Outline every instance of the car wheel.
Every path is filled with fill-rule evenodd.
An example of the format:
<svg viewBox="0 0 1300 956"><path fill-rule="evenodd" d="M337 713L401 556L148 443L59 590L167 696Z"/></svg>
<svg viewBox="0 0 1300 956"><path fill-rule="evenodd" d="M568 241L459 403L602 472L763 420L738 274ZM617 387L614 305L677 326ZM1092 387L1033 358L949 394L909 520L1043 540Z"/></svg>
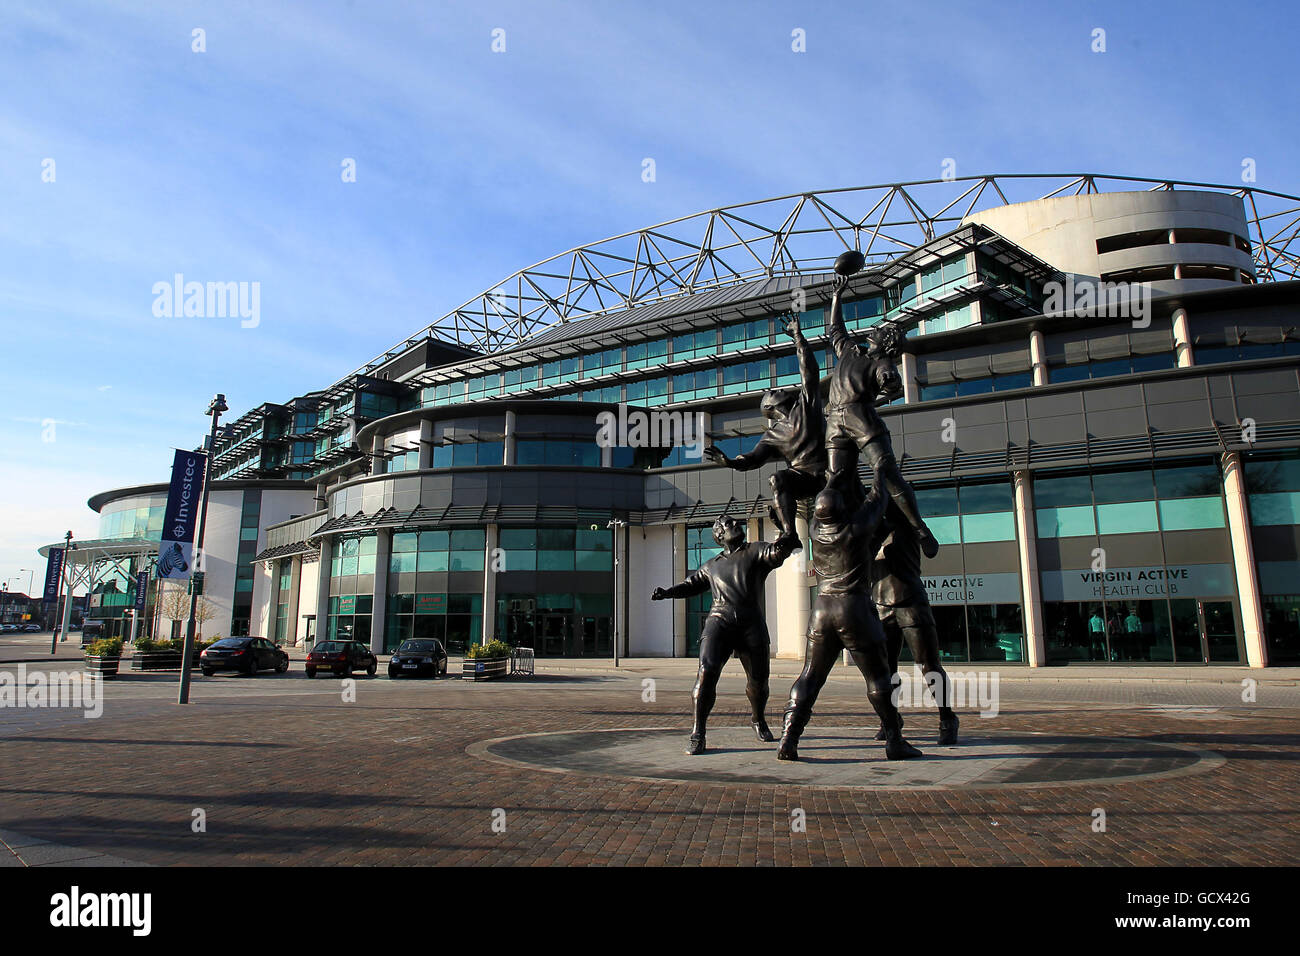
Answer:
<svg viewBox="0 0 1300 956"><path fill-rule="evenodd" d="M277 673L285 673L289 668L289 662L288 658L285 658L277 665L276 670Z"/></svg>
<svg viewBox="0 0 1300 956"><path fill-rule="evenodd" d="M341 676L345 678L351 678L353 675L353 670L351 664L349 663L342 668Z"/></svg>
<svg viewBox="0 0 1300 956"><path fill-rule="evenodd" d="M255 657L249 664L245 672L245 676L250 677L254 677L258 674L258 669Z"/></svg>
<svg viewBox="0 0 1300 956"><path fill-rule="evenodd" d="M202 675L206 677L210 677L214 675L214 671L210 669L205 668L201 670Z"/></svg>
<svg viewBox="0 0 1300 956"><path fill-rule="evenodd" d="M388 670L388 675L391 681L398 677L398 672L391 668Z"/></svg>
<svg viewBox="0 0 1300 956"><path fill-rule="evenodd" d="M312 679L316 676L316 672L314 668L306 668L306 674L307 678Z"/></svg>
<svg viewBox="0 0 1300 956"><path fill-rule="evenodd" d="M371 663L367 670L367 675L371 677L375 676L377 672L377 661Z"/></svg>

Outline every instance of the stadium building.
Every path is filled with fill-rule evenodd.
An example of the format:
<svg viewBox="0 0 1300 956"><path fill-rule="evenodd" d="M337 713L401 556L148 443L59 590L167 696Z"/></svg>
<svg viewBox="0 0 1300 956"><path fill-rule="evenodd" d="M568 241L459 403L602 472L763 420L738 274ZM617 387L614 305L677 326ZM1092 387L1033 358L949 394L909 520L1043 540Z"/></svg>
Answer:
<svg viewBox="0 0 1300 956"><path fill-rule="evenodd" d="M858 247L869 265L850 282L845 318L851 333L884 321L907 322L903 396L883 410L895 450L942 549L926 566L946 659L1039 666L1077 662L1300 664L1300 198L1244 187L1083 175L975 177L807 193L714 210L574 249L518 272L325 389L247 411L225 427L215 447L205 562L211 615L204 633L255 633L293 644L346 633L385 651L407 636L438 636L453 654L490 637L533 648L542 656L643 656L694 656L709 598L651 603L651 589L678 581L715 551L709 525L724 512L748 519L750 537L773 539L768 480L776 466L740 473L700 459L700 443L616 448L597 442L599 413L676 415L731 455L750 448L764 428L758 405L762 390L798 382L797 359L779 318L797 310L825 377L834 364L823 337L834 258ZM154 484L102 492L88 502L101 517L99 539L82 543L69 567L91 594L89 614L127 632L136 572L151 563L161 527L167 475ZM799 554L768 579L766 611L776 656L799 657L815 575ZM168 629L156 582L150 586L141 630Z"/></svg>

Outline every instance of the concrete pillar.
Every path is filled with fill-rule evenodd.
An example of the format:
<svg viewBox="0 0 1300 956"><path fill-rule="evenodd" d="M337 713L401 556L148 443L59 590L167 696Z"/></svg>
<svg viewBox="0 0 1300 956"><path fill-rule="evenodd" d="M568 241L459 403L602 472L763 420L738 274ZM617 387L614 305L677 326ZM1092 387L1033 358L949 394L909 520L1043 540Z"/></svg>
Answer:
<svg viewBox="0 0 1300 956"><path fill-rule="evenodd" d="M769 630L775 642L774 656L785 659L802 659L809 611L809 579L805 548L801 548L789 557L784 564L769 576L769 587L776 589L777 620L769 620ZM806 519L800 516L796 518L796 530L802 542L808 542L809 527Z"/></svg>
<svg viewBox="0 0 1300 956"><path fill-rule="evenodd" d="M482 642L487 643L495 639L497 618L496 609L496 572L494 568L494 554L499 546L499 525L492 523L485 527L485 556L483 576L482 621Z"/></svg>
<svg viewBox="0 0 1300 956"><path fill-rule="evenodd" d="M686 572L687 557L686 550L686 526L682 524L672 525L672 568L671 583L676 583L684 579ZM673 656L686 656L687 650L686 619L686 600L673 600Z"/></svg>
<svg viewBox="0 0 1300 956"><path fill-rule="evenodd" d="M1035 387L1049 384L1049 371L1045 346L1045 337L1041 331L1035 330L1030 332L1030 352L1032 375L1032 383Z"/></svg>
<svg viewBox="0 0 1300 956"><path fill-rule="evenodd" d="M1237 452L1229 452L1222 456L1224 479L1224 494L1229 526L1247 662L1252 667L1268 667L1267 648L1264 630L1264 618L1258 578L1258 571L1254 558L1252 535L1241 455Z"/></svg>
<svg viewBox="0 0 1300 956"><path fill-rule="evenodd" d="M316 599L316 629L315 640L318 642L326 639L328 635L327 631L331 573L332 541L326 538L321 547Z"/></svg>
<svg viewBox="0 0 1300 956"><path fill-rule="evenodd" d="M909 352L903 352L900 356L900 365L899 370L903 385L903 396L905 404L912 404L919 401L919 387L917 379L918 362L915 355Z"/></svg>
<svg viewBox="0 0 1300 956"><path fill-rule="evenodd" d="M432 467L433 447L433 422L426 419L420 421L419 436L418 468L424 470Z"/></svg>
<svg viewBox="0 0 1300 956"><path fill-rule="evenodd" d="M376 534L377 542L376 549L374 583L373 588L371 650L377 655L383 653L385 646L386 612L387 608L388 576L390 564L392 531L388 529L379 529Z"/></svg>
<svg viewBox="0 0 1300 956"><path fill-rule="evenodd" d="M504 465L510 466L516 464L517 458L517 422L516 413L512 410L507 410L505 414L504 455Z"/></svg>
<svg viewBox="0 0 1300 956"><path fill-rule="evenodd" d="M1037 559L1037 539L1031 473L1022 470L1012 473L1015 499L1015 514L1020 563L1022 602L1022 619L1024 623L1027 660L1030 667L1046 666L1047 661L1040 580Z"/></svg>
<svg viewBox="0 0 1300 956"><path fill-rule="evenodd" d="M379 435L372 436L371 447L370 475L381 475L385 473L386 461L382 456L384 451L384 439Z"/></svg>
<svg viewBox="0 0 1300 956"><path fill-rule="evenodd" d="M1194 358L1187 314L1186 309L1175 309L1172 318L1172 327L1178 368L1192 367L1194 363Z"/></svg>
<svg viewBox="0 0 1300 956"><path fill-rule="evenodd" d="M298 636L298 622L300 603L299 589L301 585L302 555L293 555L290 560L290 578L285 639L285 644L296 645ZM277 596L277 606L279 602L279 596Z"/></svg>

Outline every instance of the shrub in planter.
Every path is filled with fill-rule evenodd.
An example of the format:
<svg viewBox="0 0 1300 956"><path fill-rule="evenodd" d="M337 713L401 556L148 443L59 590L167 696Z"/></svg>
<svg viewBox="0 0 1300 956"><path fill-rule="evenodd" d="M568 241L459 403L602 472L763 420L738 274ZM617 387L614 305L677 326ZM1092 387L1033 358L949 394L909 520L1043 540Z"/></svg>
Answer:
<svg viewBox="0 0 1300 956"><path fill-rule="evenodd" d="M88 670L106 677L115 676L118 671L123 641L119 638L107 639L98 639L86 647L85 659Z"/></svg>
<svg viewBox="0 0 1300 956"><path fill-rule="evenodd" d="M463 679L482 680L489 680L507 676L507 670L512 648L503 641L493 641L486 644L473 645L468 648L462 667L462 675Z"/></svg>
<svg viewBox="0 0 1300 956"><path fill-rule="evenodd" d="M492 660L510 658L512 651L512 647L504 641L494 640L486 644L476 644L469 647L465 656L469 659L483 660L488 659Z"/></svg>

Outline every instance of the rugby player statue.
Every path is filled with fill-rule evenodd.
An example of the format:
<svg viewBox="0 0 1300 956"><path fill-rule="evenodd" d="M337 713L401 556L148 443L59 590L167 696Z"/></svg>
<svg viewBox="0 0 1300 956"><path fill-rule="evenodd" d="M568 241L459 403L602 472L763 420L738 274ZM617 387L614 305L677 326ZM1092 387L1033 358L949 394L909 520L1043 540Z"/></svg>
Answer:
<svg viewBox="0 0 1300 956"><path fill-rule="evenodd" d="M687 754L698 755L706 751L706 724L716 699L716 687L725 662L735 651L747 676L746 693L751 709L751 724L760 742L775 740L765 720L765 708L769 696L770 640L763 611L763 587L767 576L801 546L797 537L783 536L776 543L747 542L744 521L724 515L714 522L712 530L715 541L723 550L679 583L668 588L656 587L651 596L653 600L681 598L712 591L712 605L701 632L698 678L693 691L694 719Z"/></svg>
<svg viewBox="0 0 1300 956"><path fill-rule="evenodd" d="M770 480L773 493L772 516L783 538L797 538L795 519L799 500L813 498L825 485L828 462L825 438L825 422L819 387L820 372L814 352L802 333L797 313L786 319L785 330L794 340L800 369L800 386L765 390L760 408L770 424L751 451L731 458L714 445L706 448L703 455L711 461L741 471L753 470L773 460L783 460L789 466L774 473Z"/></svg>

